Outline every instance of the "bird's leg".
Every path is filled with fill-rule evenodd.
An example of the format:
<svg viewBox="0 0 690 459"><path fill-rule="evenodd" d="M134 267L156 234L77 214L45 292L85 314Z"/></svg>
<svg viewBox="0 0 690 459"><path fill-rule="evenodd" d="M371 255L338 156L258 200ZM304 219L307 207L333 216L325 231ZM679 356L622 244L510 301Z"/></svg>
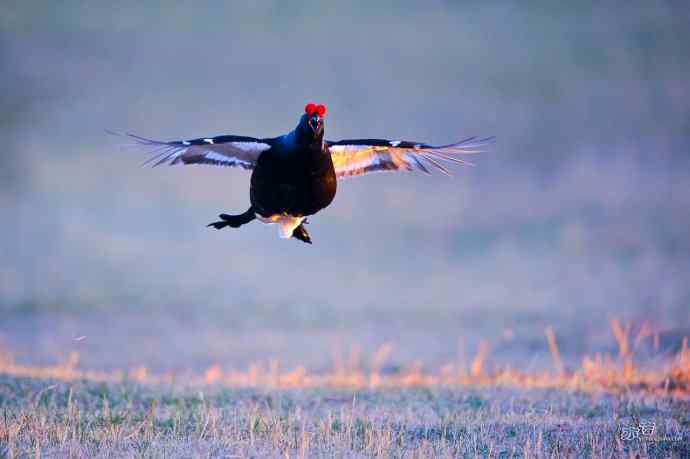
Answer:
<svg viewBox="0 0 690 459"><path fill-rule="evenodd" d="M207 227L213 227L218 230L223 228L227 226L234 228L238 228L243 225L250 222L256 218L253 207L250 207L247 211L241 214L237 215L219 214L220 221L213 222L207 225Z"/></svg>
<svg viewBox="0 0 690 459"><path fill-rule="evenodd" d="M304 222L303 222L293 230L292 237L302 241L306 243L311 244L312 242L310 237L309 234L304 226Z"/></svg>

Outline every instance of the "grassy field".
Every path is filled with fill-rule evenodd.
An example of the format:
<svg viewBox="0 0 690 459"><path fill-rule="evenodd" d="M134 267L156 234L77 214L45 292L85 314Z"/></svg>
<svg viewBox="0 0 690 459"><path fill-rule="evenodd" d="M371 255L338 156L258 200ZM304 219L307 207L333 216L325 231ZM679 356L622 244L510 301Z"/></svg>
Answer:
<svg viewBox="0 0 690 459"><path fill-rule="evenodd" d="M487 363L488 348L481 346L468 366L447 364L436 370L426 370L419 361L403 367L385 365L392 348L384 345L365 359L355 347L346 359L334 361L331 369L311 372L302 367L284 369L276 360L264 364L256 362L241 370L224 368L215 363L203 371L155 372L142 365L126 370L91 370L80 368L76 352L57 364L21 364L9 353L0 354L0 455L7 457L47 456L86 457L569 457L690 457L690 352L686 338L675 356L644 356L638 339L633 339L631 328L614 321L611 328L619 347L617 355L603 354L584 356L576 369L563 364L553 329L546 329L546 341L551 353L553 370L537 372Z"/></svg>
<svg viewBox="0 0 690 459"><path fill-rule="evenodd" d="M526 390L496 387L369 389L358 390L329 388L297 389L226 388L209 385L202 390L168 385L157 387L133 383L64 382L2 376L0 380L0 404L3 410L0 425L0 454L6 457L46 456L77 457L507 457L689 457L690 447L687 430L690 425L690 404L673 398L635 394L593 394L560 390ZM637 438L626 439L639 425L646 426Z"/></svg>

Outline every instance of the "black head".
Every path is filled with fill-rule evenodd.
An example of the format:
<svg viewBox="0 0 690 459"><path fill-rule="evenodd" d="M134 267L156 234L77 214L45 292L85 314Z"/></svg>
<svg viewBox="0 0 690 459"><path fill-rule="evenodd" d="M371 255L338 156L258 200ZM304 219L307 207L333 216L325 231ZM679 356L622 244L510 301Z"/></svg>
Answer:
<svg viewBox="0 0 690 459"><path fill-rule="evenodd" d="M309 140L321 142L323 138L324 128L324 118L326 111L325 105L320 104L308 103L305 107L305 112L302 116L298 128L302 137Z"/></svg>

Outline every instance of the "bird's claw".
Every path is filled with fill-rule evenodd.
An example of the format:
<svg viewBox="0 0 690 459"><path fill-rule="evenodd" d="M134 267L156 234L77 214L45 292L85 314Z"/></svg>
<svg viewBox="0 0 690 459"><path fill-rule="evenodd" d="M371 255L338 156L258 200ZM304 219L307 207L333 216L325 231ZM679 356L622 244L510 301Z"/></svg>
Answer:
<svg viewBox="0 0 690 459"><path fill-rule="evenodd" d="M312 244L311 238L310 237L306 229L303 225L304 222L303 222L293 230L292 237L293 237L306 243L311 244Z"/></svg>

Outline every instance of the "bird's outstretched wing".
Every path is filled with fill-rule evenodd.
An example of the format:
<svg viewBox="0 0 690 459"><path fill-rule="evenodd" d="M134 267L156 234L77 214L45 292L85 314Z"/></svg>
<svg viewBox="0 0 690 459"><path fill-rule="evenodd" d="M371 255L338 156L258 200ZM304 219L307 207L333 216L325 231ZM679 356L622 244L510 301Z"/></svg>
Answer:
<svg viewBox="0 0 690 459"><path fill-rule="evenodd" d="M154 167L163 164L203 164L221 166L237 166L247 169L253 169L261 153L271 148L271 144L265 139L259 139L251 137L231 135L192 139L188 140L162 141L145 138L134 134L126 134L140 145L151 148L151 156L143 165L150 164Z"/></svg>
<svg viewBox="0 0 690 459"><path fill-rule="evenodd" d="M427 174L435 169L447 175L451 175L443 163L453 163L467 165L472 164L457 156L472 154L481 152L483 148L494 141L494 137L482 138L471 137L462 141L446 145L436 146L418 142L404 141L394 141L382 139L361 139L333 141L326 141L327 147L331 154L337 177L341 178L355 176L373 172L394 171L403 170L408 171L419 170Z"/></svg>

